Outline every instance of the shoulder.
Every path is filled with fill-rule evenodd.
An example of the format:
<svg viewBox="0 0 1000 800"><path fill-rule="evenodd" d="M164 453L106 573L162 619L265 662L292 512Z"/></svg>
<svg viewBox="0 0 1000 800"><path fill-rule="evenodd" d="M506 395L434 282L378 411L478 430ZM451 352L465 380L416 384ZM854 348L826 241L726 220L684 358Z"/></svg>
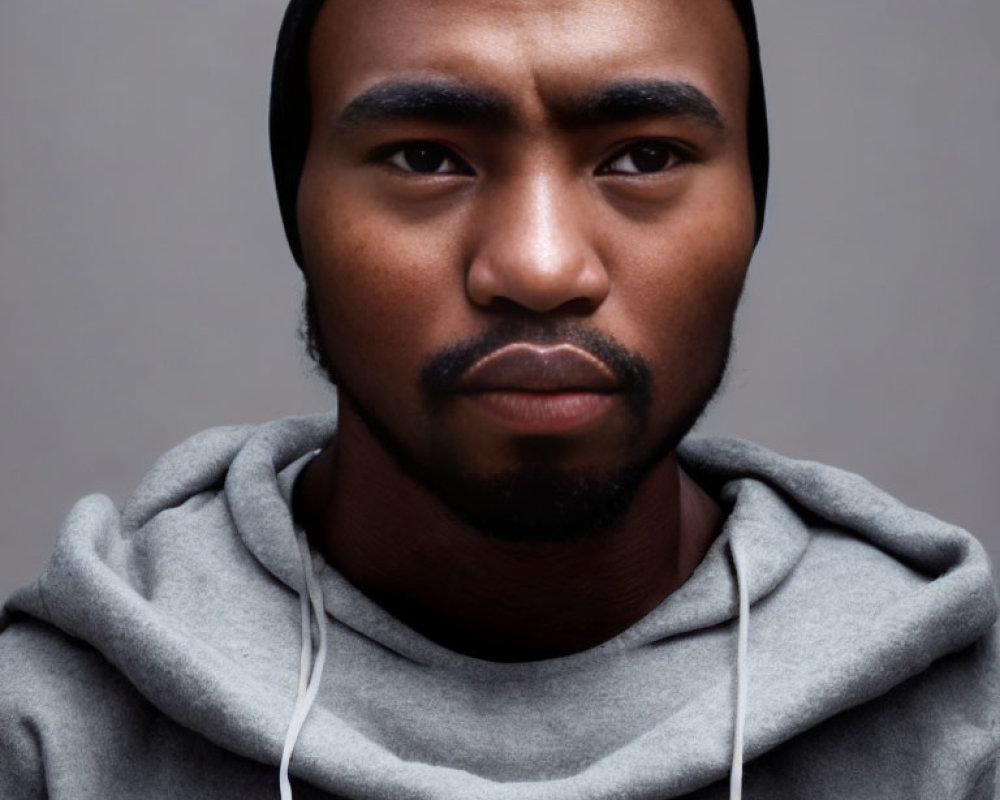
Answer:
<svg viewBox="0 0 1000 800"><path fill-rule="evenodd" d="M54 752L98 753L122 727L123 719L136 719L134 711L123 713L126 707L141 709L144 704L135 691L94 649L44 623L26 619L16 619L0 635L0 749L0 795L7 798L49 797L44 775L51 770L50 758Z"/></svg>
<svg viewBox="0 0 1000 800"><path fill-rule="evenodd" d="M1000 719L998 715L1000 684L998 642L1000 638L996 626L966 649L941 657L918 674L865 703L838 713L824 722L797 735L747 766L747 788L766 787L769 796L782 797L816 796L831 797L905 797L917 800L960 798L967 800L993 800L1000 742ZM880 668L877 663L866 667L875 673Z"/></svg>
<svg viewBox="0 0 1000 800"><path fill-rule="evenodd" d="M752 713L747 728L763 741L798 740L797 730L815 730L803 740L849 748L879 748L890 764L925 759L909 771L930 781L932 772L947 773L939 758L961 759L964 766L952 774L956 781L988 772L1000 741L996 586L983 546L968 532L901 503L860 476L818 463L787 458L739 440L693 437L678 452L682 465L731 509L726 531L750 591L750 683L755 687L751 701L766 710L767 723L755 731ZM937 793L921 790L912 797L967 797L952 787ZM875 796L868 791L845 786L843 796Z"/></svg>
<svg viewBox="0 0 1000 800"><path fill-rule="evenodd" d="M0 796L7 800L75 800L82 798L130 797L163 798L203 796L249 800L272 796L273 769L242 757L174 721L144 697L126 676L91 646L47 624L18 617L0 634Z"/></svg>

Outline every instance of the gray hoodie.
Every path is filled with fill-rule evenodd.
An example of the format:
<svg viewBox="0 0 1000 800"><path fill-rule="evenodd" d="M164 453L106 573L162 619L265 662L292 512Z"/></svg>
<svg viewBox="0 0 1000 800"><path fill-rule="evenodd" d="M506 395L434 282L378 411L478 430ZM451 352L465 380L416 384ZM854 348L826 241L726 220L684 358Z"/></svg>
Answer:
<svg viewBox="0 0 1000 800"><path fill-rule="evenodd" d="M290 761L295 797L395 800L650 800L726 798L736 719L738 673L746 679L744 798L993 799L1000 722L995 593L985 552L969 534L899 504L860 478L828 467L785 459L745 442L689 437L680 453L687 470L730 511L727 524L690 580L626 632L586 652L538 662L502 664L465 657L423 638L375 605L314 554L311 562L322 592L328 653L316 697ZM335 420L328 415L206 431L164 455L120 512L105 496L85 497L69 513L51 564L38 580L9 599L0 621L0 798L34 798L278 798L277 767L299 686L304 574L288 501L300 467L334 434ZM746 656L737 658L738 577L750 602Z"/></svg>

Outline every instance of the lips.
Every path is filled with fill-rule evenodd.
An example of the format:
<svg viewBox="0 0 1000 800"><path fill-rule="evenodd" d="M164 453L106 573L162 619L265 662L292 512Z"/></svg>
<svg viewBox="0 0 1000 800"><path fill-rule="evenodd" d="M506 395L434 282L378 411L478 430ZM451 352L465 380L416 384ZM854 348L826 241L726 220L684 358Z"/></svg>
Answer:
<svg viewBox="0 0 1000 800"><path fill-rule="evenodd" d="M620 389L619 381L614 372L598 358L574 345L566 343L551 345L517 343L502 347L474 363L459 379L456 388L462 393L503 392L551 393L609 393Z"/></svg>
<svg viewBox="0 0 1000 800"><path fill-rule="evenodd" d="M621 385L613 370L598 358L574 345L566 343L552 345L516 343L504 346L481 358L463 373L456 385L459 396L484 415L483 419L509 434L536 436L565 436L579 433L598 423L614 404L614 393L621 390Z"/></svg>

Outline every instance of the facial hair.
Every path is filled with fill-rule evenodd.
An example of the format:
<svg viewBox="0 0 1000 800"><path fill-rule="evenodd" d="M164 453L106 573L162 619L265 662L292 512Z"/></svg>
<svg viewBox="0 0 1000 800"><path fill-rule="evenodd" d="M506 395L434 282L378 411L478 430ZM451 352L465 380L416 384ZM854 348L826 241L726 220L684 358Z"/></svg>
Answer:
<svg viewBox="0 0 1000 800"><path fill-rule="evenodd" d="M599 470L569 470L558 466L561 443L557 437L531 437L523 442L521 465L516 469L487 475L471 473L454 458L420 459L378 414L354 393L350 385L339 379L324 349L311 299L307 294L303 335L311 354L373 436L404 473L443 503L458 519L484 535L510 542L568 542L601 535L621 520L646 477L672 451L700 417L717 392L725 374L731 342L731 324L725 353L709 385L693 399L673 426L657 440L650 441L637 458ZM636 437L645 430L652 396L653 374L645 360L607 335L577 320L561 320L555 323L509 318L467 341L460 342L428 358L420 373L420 386L425 408L432 419L445 409L459 379L472 365L507 345L520 342L541 344L570 343L591 354L611 370L619 382Z"/></svg>

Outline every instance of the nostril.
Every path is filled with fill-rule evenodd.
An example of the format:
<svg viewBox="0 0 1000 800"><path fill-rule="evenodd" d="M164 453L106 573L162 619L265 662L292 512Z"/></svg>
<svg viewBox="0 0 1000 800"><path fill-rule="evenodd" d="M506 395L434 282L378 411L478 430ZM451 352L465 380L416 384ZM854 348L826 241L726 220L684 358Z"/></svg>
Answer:
<svg viewBox="0 0 1000 800"><path fill-rule="evenodd" d="M502 297L495 297L489 304L483 304L484 308L501 316L513 318L520 316L558 313L560 317L582 317L589 316L599 304L594 302L588 298L581 297L567 301L556 307L547 309L530 309L508 298Z"/></svg>
<svg viewBox="0 0 1000 800"><path fill-rule="evenodd" d="M610 280L603 264L596 256L580 247L577 253L571 255L563 253L556 258L541 259L522 253L504 255L501 250L482 254L471 263L466 278L467 294L471 302L482 307L510 304L535 312L542 313L567 306L592 309L604 301L610 288Z"/></svg>

